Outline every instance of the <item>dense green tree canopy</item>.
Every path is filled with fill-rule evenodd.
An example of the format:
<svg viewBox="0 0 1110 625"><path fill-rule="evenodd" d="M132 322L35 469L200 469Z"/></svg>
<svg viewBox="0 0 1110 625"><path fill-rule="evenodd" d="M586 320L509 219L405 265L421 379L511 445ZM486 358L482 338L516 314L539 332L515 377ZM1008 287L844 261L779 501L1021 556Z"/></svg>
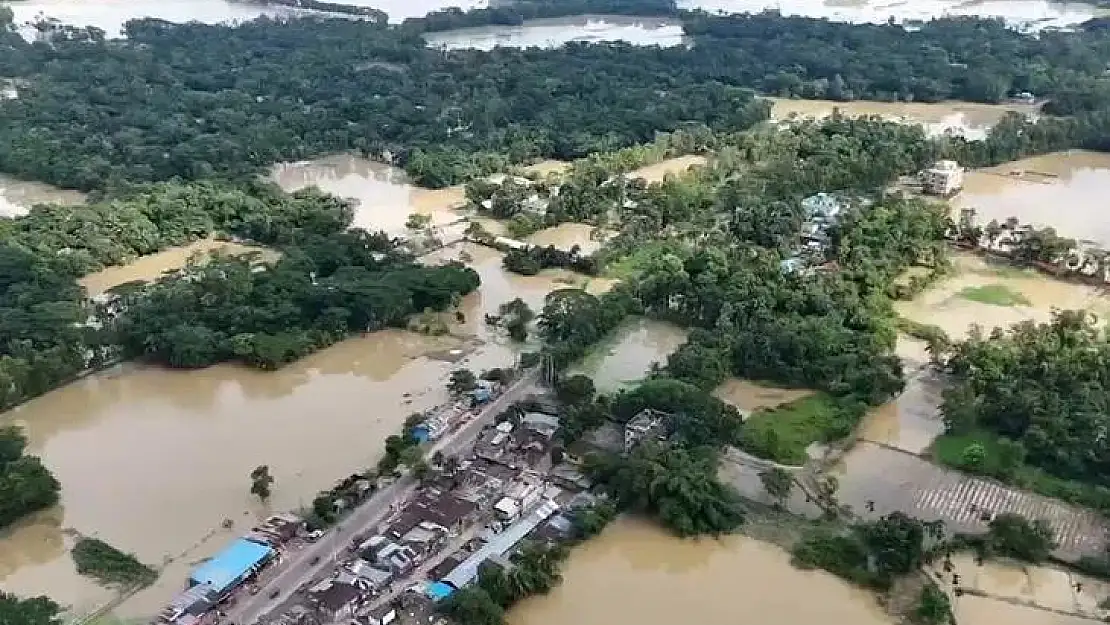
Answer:
<svg viewBox="0 0 1110 625"><path fill-rule="evenodd" d="M1110 452L1106 438L1110 408L1110 343L1096 320L1084 312L1058 312L1051 322L1039 324L1027 322L987 335L974 331L968 340L956 344L946 363L953 382L945 394L942 408L950 431L964 433L981 429L1002 437L1021 449L1019 459L1057 476L1110 487Z"/></svg>
<svg viewBox="0 0 1110 625"><path fill-rule="evenodd" d="M10 594L0 591L0 623L7 625L61 625L62 621L60 606L43 596L26 599L20 599Z"/></svg>
<svg viewBox="0 0 1110 625"><path fill-rule="evenodd" d="M624 458L590 456L585 467L593 478L603 483L608 491L623 508L639 513L652 515L665 526L682 536L727 533L743 522L743 513L736 492L716 479L716 455L707 449L696 449L645 442Z"/></svg>
<svg viewBox="0 0 1110 625"><path fill-rule="evenodd" d="M15 426L0 427L0 528L5 527L25 515L54 505L58 499L59 484L36 456L24 455L26 439L21 431ZM0 593L0 605L3 605L4 597Z"/></svg>

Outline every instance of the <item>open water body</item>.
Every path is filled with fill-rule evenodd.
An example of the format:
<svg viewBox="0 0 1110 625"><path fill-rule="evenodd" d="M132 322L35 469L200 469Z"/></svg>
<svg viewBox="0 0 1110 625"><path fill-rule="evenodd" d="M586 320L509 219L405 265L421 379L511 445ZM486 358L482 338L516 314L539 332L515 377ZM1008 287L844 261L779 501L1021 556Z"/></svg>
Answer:
<svg viewBox="0 0 1110 625"><path fill-rule="evenodd" d="M508 613L509 625L610 625L614 624L669 625L680 623L723 625L812 625L818 623L862 625L887 625L893 622L883 613L873 596L821 571L802 571L791 566L789 554L777 546L740 536L727 536L720 539L685 540L676 538L649 524L628 519L617 520L599 536L574 549L563 570L563 583L549 594L527 600Z"/></svg>
<svg viewBox="0 0 1110 625"><path fill-rule="evenodd" d="M608 16L583 16L532 20L521 26L495 26L459 29L425 36L431 46L449 49L469 48L487 50L497 47L557 47L569 42L590 43L619 40L639 45L656 45L667 47L682 45L686 42L680 22L672 19Z"/></svg>
<svg viewBox="0 0 1110 625"><path fill-rule="evenodd" d="M407 414L446 402L445 382L452 368L465 366L477 370L512 364L522 346L514 344L500 330L486 326L482 317L517 296L539 311L548 292L574 284L600 294L613 283L552 269L527 278L503 271L499 252L473 245L456 245L433 254L426 262L461 259L481 274L481 288L461 301L462 322L446 314L448 335L434 337L396 329L347 340L274 373L227 365L189 372L131 365L88 377L3 414L0 421L25 427L32 453L40 456L63 484L61 504L0 536L0 589L22 595L47 594L80 613L108 599L109 593L77 575L67 551L76 532L100 537L154 565L170 561L160 583L122 606L122 616L149 616L182 584L188 569L269 510L297 509L342 476L376 463L385 437L397 431ZM363 215L408 215L414 193L419 206L448 215L450 204L420 203L420 194L391 171L362 177L366 190L348 181L350 195L364 198ZM84 283L94 293L133 279L150 279L185 262L192 252L235 245L205 240L88 277ZM259 464L268 464L277 481L268 510L249 494L248 472ZM649 332L625 338L631 343L656 341ZM589 232L567 233L564 242L571 244ZM616 362L614 366L646 369L648 364ZM229 531L219 527L226 518L235 523ZM624 353L631 359L643 353L633 348ZM302 170L300 179L316 182Z"/></svg>
<svg viewBox="0 0 1110 625"><path fill-rule="evenodd" d="M1110 154L1077 150L1073 150L1024 159L969 173L965 177L965 188L952 202L954 209L969 207L975 209L978 222L984 225L993 219L1003 223L1010 217L1017 217L1020 223L1029 223L1038 227L1053 226L1061 236L1091 241L1105 248L1110 247L1110 220L1105 219L1106 193L1110 186Z"/></svg>
<svg viewBox="0 0 1110 625"><path fill-rule="evenodd" d="M1088 4L1051 2L1044 0L932 0L910 2L906 0L682 0L681 8L702 8L710 11L745 12L776 10L784 14L826 18L837 21L880 23L892 19L901 22L948 16L975 15L1001 18L1018 28L1033 29L1074 25L1104 12ZM118 35L127 20L144 17L152 17L176 22L195 21L214 23L248 20L261 16L288 16L298 13L293 9L216 0L9 0L2 3L13 9L18 24L44 17L79 26L97 26L112 36ZM601 19L569 20L563 23L475 29L462 38L441 34L434 38L450 47L488 48L497 45L557 45L574 40L592 41L621 39L648 45L679 45L682 34L675 24L654 20L628 20L606 16ZM486 0L464 0L460 1L424 0L409 2L401 0L348 0L351 4L376 7L388 13L392 22L421 16L431 11L456 5L465 9L486 7Z"/></svg>
<svg viewBox="0 0 1110 625"><path fill-rule="evenodd" d="M79 204L84 202L85 196L80 192L59 189L42 183L19 180L0 174L0 217L14 217L26 214L32 206L40 204Z"/></svg>
<svg viewBox="0 0 1110 625"><path fill-rule="evenodd" d="M1032 105L1012 104L997 105L957 102L934 103L881 102L861 101L841 102L825 100L804 100L777 98L770 98L773 105L771 115L774 120L787 120L794 117L820 119L830 116L835 110L848 117L875 116L892 121L922 125L929 135L956 134L971 140L980 140L986 137L989 130L1008 112L1016 112L1028 116L1036 116L1036 107Z"/></svg>

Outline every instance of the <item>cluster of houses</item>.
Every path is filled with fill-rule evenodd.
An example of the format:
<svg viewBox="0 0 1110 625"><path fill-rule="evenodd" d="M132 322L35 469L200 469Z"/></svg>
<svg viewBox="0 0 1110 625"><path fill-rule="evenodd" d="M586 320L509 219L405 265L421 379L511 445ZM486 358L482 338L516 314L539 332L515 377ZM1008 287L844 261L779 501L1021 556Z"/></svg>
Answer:
<svg viewBox="0 0 1110 625"><path fill-rule="evenodd" d="M329 576L309 588L302 602L271 623L278 625L317 625L324 622L351 625L384 625L396 621L401 624L439 622L435 604L476 580L480 566L487 563L511 566L511 554L525 541L559 541L567 539L573 529L569 511L594 503L597 497L589 492L591 484L578 470L576 465L555 443L560 421L556 408L533 399L503 416L501 421L484 429L466 457L446 459L411 499L396 509L369 535L356 538ZM609 424L616 432L602 448L619 453L626 452L642 441L666 438L672 425L668 414L646 409L625 424Z"/></svg>
<svg viewBox="0 0 1110 625"><path fill-rule="evenodd" d="M824 263L826 260L825 255L830 243L829 231L837 223L845 208L845 201L833 194L819 193L801 200L804 217L800 233L800 242L793 255L781 261L780 268L785 273L799 272Z"/></svg>
<svg viewBox="0 0 1110 625"><path fill-rule="evenodd" d="M487 403L501 391L500 384L493 381L479 379L475 388L469 392L465 398L450 405L430 415L422 422L414 427L410 432L414 438L422 443L434 441L455 430L475 415L475 409Z"/></svg>

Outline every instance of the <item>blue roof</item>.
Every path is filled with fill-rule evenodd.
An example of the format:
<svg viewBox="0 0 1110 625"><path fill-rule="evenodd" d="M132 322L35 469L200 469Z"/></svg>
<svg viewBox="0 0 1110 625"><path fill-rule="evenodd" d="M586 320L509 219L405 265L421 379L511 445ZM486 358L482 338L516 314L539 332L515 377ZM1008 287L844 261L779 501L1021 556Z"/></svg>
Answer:
<svg viewBox="0 0 1110 625"><path fill-rule="evenodd" d="M207 584L218 592L222 593L226 591L244 576L252 568L269 558L273 552L271 547L241 538L235 541L227 548L196 569L190 577L190 583L194 585Z"/></svg>
<svg viewBox="0 0 1110 625"><path fill-rule="evenodd" d="M431 599L435 601L439 601L448 597L456 590L448 584L441 582L434 582L426 587L425 594Z"/></svg>

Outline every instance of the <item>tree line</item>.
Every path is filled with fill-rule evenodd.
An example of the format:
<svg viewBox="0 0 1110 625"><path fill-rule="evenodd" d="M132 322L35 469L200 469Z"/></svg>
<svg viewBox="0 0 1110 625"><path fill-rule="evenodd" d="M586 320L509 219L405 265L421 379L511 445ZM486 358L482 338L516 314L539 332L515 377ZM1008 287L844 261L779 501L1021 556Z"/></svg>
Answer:
<svg viewBox="0 0 1110 625"><path fill-rule="evenodd" d="M4 528L26 515L49 507L57 503L60 484L42 464L39 458L25 453L27 441L21 430L13 425L0 428L0 529ZM0 595L0 605L4 601Z"/></svg>
<svg viewBox="0 0 1110 625"><path fill-rule="evenodd" d="M952 380L943 397L942 409L949 436L937 443L941 460L1054 496L1103 510L1110 510L1110 469L1107 465L1107 386L1110 382L1110 343L1104 329L1092 314L1082 311L1058 311L1048 323L1025 322L987 333L975 328L966 340L947 346L934 346L934 355Z"/></svg>
<svg viewBox="0 0 1110 625"><path fill-rule="evenodd" d="M6 124L0 131L0 171L75 189L111 189L128 183L252 175L272 163L349 150L403 165L419 184L440 188L538 157L570 159L652 140L655 133L697 123L725 132L745 129L766 117L767 105L752 99L750 88L772 94L805 97L931 101L952 98L994 102L1012 92L1029 90L1064 106L1066 90L1101 87L1101 75L1110 60L1110 32L1097 28L1023 36L995 21L967 18L932 21L916 31L893 25L853 25L771 14L736 16L691 15L685 25L698 44L666 49L625 44L571 45L549 50L437 51L408 29L375 22L310 18L280 21L262 19L236 26L176 25L154 20L129 21L126 40L107 41L96 29L63 29L53 34L51 45L26 43L16 35L10 19L0 25L5 44L0 75L28 80L19 97L3 102ZM1079 146L1104 148L1110 116L1096 97L1089 106L1067 106L1076 117L1042 120L1019 141L1040 150ZM995 160L1003 156L988 148L961 161Z"/></svg>

